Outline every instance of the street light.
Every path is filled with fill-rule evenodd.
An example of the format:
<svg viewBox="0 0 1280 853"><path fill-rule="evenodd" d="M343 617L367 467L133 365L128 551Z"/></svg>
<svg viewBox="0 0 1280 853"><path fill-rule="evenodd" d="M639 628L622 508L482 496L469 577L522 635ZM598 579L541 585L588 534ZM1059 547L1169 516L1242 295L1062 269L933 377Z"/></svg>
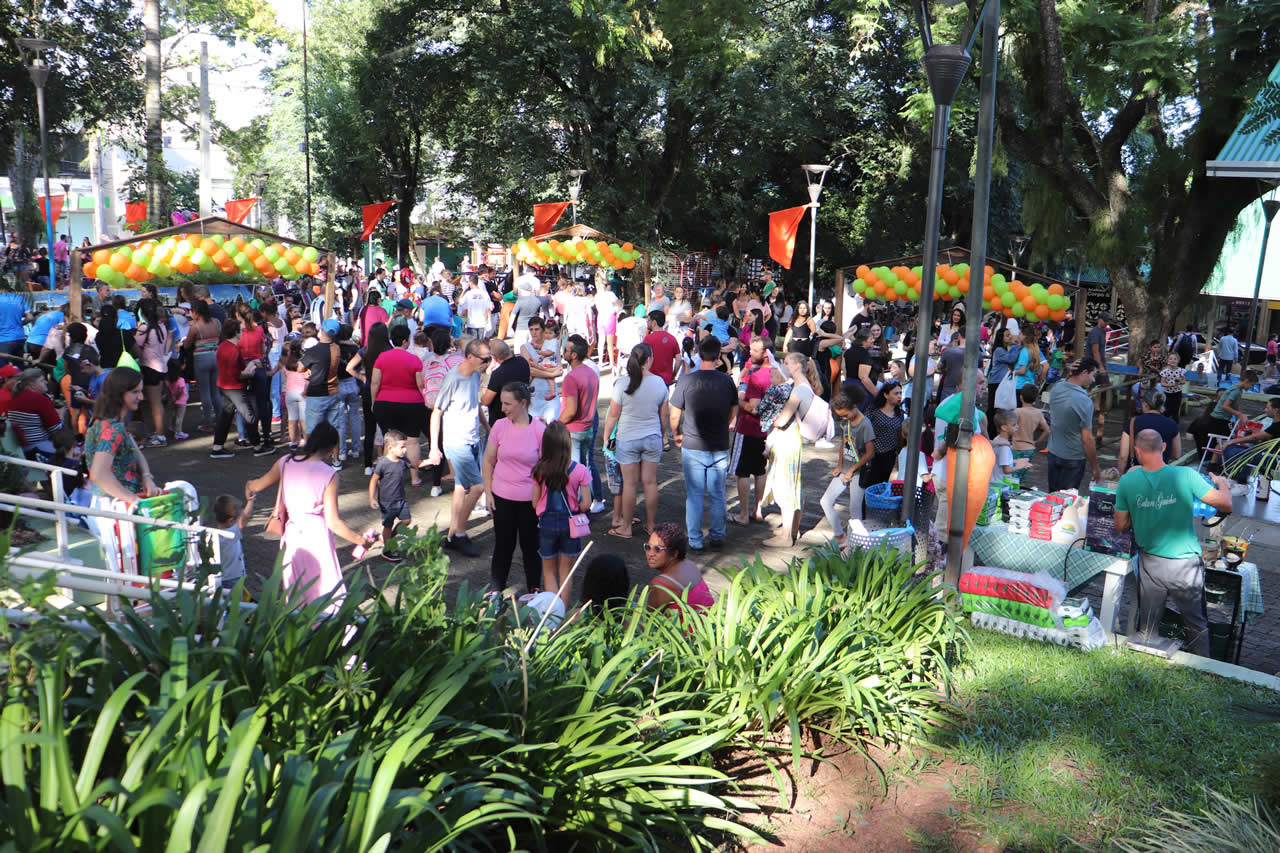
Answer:
<svg viewBox="0 0 1280 853"><path fill-rule="evenodd" d="M815 267L816 239L816 220L817 210L819 206L818 201L826 175L831 169L830 165L809 164L800 166L805 173L808 193L810 198L811 220L811 234L809 260L808 295L808 305L813 306Z"/></svg>
<svg viewBox="0 0 1280 853"><path fill-rule="evenodd" d="M1258 304L1270 232L1273 220L1280 209L1280 201L1275 198L1277 186L1280 186L1280 181L1271 180L1260 182L1264 188L1264 194L1268 189L1273 197L1263 199L1262 204L1265 221L1255 286L1251 303L1244 346L1245 355L1241 360L1241 376L1249 367L1249 359L1252 349L1255 318L1258 312Z"/></svg>
<svg viewBox="0 0 1280 853"><path fill-rule="evenodd" d="M576 209L578 202L581 189L582 177L586 174L588 170L582 169L572 169L565 172L571 181L568 189L570 196L572 211L573 224L576 225Z"/></svg>
<svg viewBox="0 0 1280 853"><path fill-rule="evenodd" d="M270 174L267 172L255 172L250 174L256 181L256 192L258 197L257 204L258 216L257 214L258 229L262 231L262 226L264 202L263 197Z"/></svg>
<svg viewBox="0 0 1280 853"><path fill-rule="evenodd" d="M27 67L33 83L36 87L41 157L44 185L44 212L48 242L48 257L50 289L56 288L56 272L54 264L53 247L54 243L53 232L54 225L51 218L51 195L48 165L47 143L45 119L44 88L47 82L50 70L42 55L43 51L56 49L55 43L44 39L30 38L18 38L17 42L23 62L26 64L28 52L32 55Z"/></svg>
<svg viewBox="0 0 1280 853"><path fill-rule="evenodd" d="M1020 267L1020 261L1031 239L1029 235L1021 232L1016 232L1010 236L1010 253L1012 257L1014 268Z"/></svg>
<svg viewBox="0 0 1280 853"><path fill-rule="evenodd" d="M68 247L70 250L71 239L70 226L70 207L69 202L71 183L73 175L63 172L58 174L58 179L60 184L64 190L64 199L62 211L68 218L68 227L67 231L68 243Z"/></svg>

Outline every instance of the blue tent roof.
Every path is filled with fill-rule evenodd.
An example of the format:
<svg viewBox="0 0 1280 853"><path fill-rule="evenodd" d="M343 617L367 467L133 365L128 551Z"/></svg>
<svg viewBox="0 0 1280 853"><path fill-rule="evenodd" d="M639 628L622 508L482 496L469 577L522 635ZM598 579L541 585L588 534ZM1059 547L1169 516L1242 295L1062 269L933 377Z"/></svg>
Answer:
<svg viewBox="0 0 1280 853"><path fill-rule="evenodd" d="M1206 162L1207 174L1212 177L1235 177L1280 181L1280 133L1275 133L1280 127L1280 121L1268 121L1246 134L1242 129L1261 105L1262 100L1258 99L1236 128L1216 159ZM1280 87L1280 63L1276 63L1265 86L1269 88Z"/></svg>

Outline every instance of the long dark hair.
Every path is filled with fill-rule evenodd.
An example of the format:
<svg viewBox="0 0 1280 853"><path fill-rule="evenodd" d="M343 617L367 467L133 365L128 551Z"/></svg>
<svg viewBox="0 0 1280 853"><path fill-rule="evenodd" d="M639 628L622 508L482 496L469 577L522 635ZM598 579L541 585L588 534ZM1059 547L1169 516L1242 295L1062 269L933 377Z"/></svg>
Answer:
<svg viewBox="0 0 1280 853"><path fill-rule="evenodd" d="M289 456L290 460L297 461L304 460L317 453L330 451L338 445L339 436L335 427L327 421L322 421L310 431L303 446Z"/></svg>
<svg viewBox="0 0 1280 853"><path fill-rule="evenodd" d="M749 316L754 316L754 319L750 321L750 324L753 337L762 336L764 331L764 325L763 312L757 309L753 309L749 312Z"/></svg>
<svg viewBox="0 0 1280 853"><path fill-rule="evenodd" d="M162 343L166 340L166 333L165 323L160 320L159 303L156 299L147 298L142 300L138 304L138 311L142 318L147 323L147 328L143 335L143 341L148 341L154 332Z"/></svg>
<svg viewBox="0 0 1280 853"><path fill-rule="evenodd" d="M386 323L378 322L369 327L367 339L365 346L365 354L362 359L362 363L370 370L379 356L393 348Z"/></svg>
<svg viewBox="0 0 1280 853"><path fill-rule="evenodd" d="M872 404L872 409L879 410L884 406L887 401L887 393L894 388L902 387L900 383L896 381L889 381L884 383L877 393ZM901 414L901 403L894 410L895 414Z"/></svg>
<svg viewBox="0 0 1280 853"><path fill-rule="evenodd" d="M540 456L531 473L532 479L542 484L548 493L566 489L568 484L568 471L572 456L571 437L565 425L559 421L553 421L546 428L543 435Z"/></svg>
<svg viewBox="0 0 1280 853"><path fill-rule="evenodd" d="M285 343L283 348L282 357L285 369L289 371L297 372L299 368L302 353L301 342L297 340L293 340Z"/></svg>
<svg viewBox="0 0 1280 853"><path fill-rule="evenodd" d="M614 554L603 554L596 557L587 565L583 581L582 600L589 601L592 611L597 614L607 607L625 606L630 588L630 579L626 564L621 557Z"/></svg>
<svg viewBox="0 0 1280 853"><path fill-rule="evenodd" d="M645 364L652 360L653 355L651 347L641 342L633 348L627 362L626 368L629 380L625 393L631 396L639 388L644 378L643 369Z"/></svg>
<svg viewBox="0 0 1280 853"><path fill-rule="evenodd" d="M201 321L207 323L213 320L208 303L201 299L197 298L191 303L192 314Z"/></svg>
<svg viewBox="0 0 1280 853"><path fill-rule="evenodd" d="M124 407L124 395L142 382L142 376L139 371L126 367L115 367L107 375L95 404L94 414L96 418L102 420L112 420L120 418Z"/></svg>

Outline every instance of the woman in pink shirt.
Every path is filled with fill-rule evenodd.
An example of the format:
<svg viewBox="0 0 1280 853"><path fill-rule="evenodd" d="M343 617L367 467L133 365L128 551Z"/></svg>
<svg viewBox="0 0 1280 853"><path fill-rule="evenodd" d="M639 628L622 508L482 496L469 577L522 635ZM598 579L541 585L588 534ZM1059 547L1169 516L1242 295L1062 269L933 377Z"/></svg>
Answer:
<svg viewBox="0 0 1280 853"><path fill-rule="evenodd" d="M539 536L538 519L533 502L532 472L540 457L545 424L529 416L531 389L527 383L513 382L504 386L499 394L504 417L492 427L483 461L483 481L489 505L492 509L495 543L491 566L491 591L501 592L506 586L517 539L520 543L528 591L533 592L540 584L542 563L539 553Z"/></svg>
<svg viewBox="0 0 1280 853"><path fill-rule="evenodd" d="M424 385L423 366L421 360L407 349L410 337L408 326L399 325L389 330L392 348L381 353L374 362L370 378L370 390L374 420L385 434L391 430L397 430L409 438L408 448L412 486L421 486L420 470L421 456L419 438L426 424L426 409L423 392Z"/></svg>
<svg viewBox="0 0 1280 853"><path fill-rule="evenodd" d="M647 604L650 608L682 614L685 607L698 611L704 610L714 604L715 598L702 576L701 570L691 561L687 559L688 541L686 532L680 525L668 522L656 525L644 547L646 562L657 574L650 583Z"/></svg>

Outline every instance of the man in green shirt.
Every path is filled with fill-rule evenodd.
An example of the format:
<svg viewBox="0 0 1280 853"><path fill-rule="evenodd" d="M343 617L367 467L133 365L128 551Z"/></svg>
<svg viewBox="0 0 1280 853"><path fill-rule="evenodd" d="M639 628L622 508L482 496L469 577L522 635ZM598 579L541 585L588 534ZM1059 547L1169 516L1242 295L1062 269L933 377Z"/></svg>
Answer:
<svg viewBox="0 0 1280 853"><path fill-rule="evenodd" d="M1214 476L1212 488L1195 469L1165 465L1163 440L1155 430L1140 431L1134 440L1139 464L1120 479L1116 492L1114 525L1119 531L1132 527L1139 554L1139 633L1149 638L1157 634L1167 598L1172 598L1184 620L1189 650L1196 655L1209 656L1209 642L1204 596L1204 566L1193 513L1193 502L1199 498L1225 515L1233 510L1229 484L1224 477Z"/></svg>

